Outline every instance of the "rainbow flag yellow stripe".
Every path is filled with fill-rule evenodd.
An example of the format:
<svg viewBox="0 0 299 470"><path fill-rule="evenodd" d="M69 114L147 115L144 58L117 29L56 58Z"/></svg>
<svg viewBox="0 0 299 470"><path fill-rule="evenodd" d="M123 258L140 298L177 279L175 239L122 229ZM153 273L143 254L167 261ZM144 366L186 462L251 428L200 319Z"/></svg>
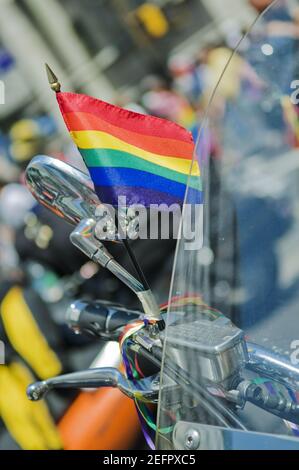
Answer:
<svg viewBox="0 0 299 470"><path fill-rule="evenodd" d="M127 153L135 157L137 161L140 159L186 175L189 175L190 171L190 160L174 156L164 156L152 153L130 144L107 133L99 131L71 131L71 136L79 149L98 149L105 150L107 154L109 150L116 150L121 159L121 152L124 152L123 160L125 161ZM200 176L198 162L194 162L192 170L192 176ZM100 160L100 155L97 159Z"/></svg>

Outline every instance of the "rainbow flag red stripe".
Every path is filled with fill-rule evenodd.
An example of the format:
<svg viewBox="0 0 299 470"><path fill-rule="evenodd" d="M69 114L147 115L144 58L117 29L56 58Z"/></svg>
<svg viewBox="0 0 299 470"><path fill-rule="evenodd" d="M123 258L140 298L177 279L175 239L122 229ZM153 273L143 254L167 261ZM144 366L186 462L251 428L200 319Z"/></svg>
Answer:
<svg viewBox="0 0 299 470"><path fill-rule="evenodd" d="M189 197L194 202L198 203L202 202L200 171L197 161L192 163L194 145L191 134L179 125L166 120L130 111L124 109L85 95L70 93L57 93L57 99L64 119L72 138L80 150L94 183L97 193L102 201L117 206L119 196L126 196L128 204L142 204L147 207L151 204L169 204L183 202L187 181L189 185Z"/></svg>

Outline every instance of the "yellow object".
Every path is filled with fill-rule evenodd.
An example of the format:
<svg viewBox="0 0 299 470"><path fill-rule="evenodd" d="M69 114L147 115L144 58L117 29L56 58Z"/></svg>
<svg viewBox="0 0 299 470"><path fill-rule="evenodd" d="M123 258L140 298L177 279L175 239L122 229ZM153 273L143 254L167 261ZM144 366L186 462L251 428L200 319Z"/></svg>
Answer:
<svg viewBox="0 0 299 470"><path fill-rule="evenodd" d="M181 111L178 116L177 121L178 123L188 129L195 125L197 121L196 120L197 117L195 112L191 106L187 104L186 106L182 107Z"/></svg>
<svg viewBox="0 0 299 470"><path fill-rule="evenodd" d="M164 36L168 33L169 29L169 25L167 19L164 14L162 10L157 6L151 3L145 3L137 9L137 16L144 26L146 30L152 37L159 38Z"/></svg>
<svg viewBox="0 0 299 470"><path fill-rule="evenodd" d="M23 296L22 289L18 287L13 287L8 292L1 303L0 312L6 333L11 344L15 350L31 367L42 380L52 376L58 375L62 371L62 367L58 357L53 350L51 350L45 338L39 328Z"/></svg>
<svg viewBox="0 0 299 470"><path fill-rule="evenodd" d="M10 136L12 140L15 140L30 141L39 137L40 133L38 124L34 121L30 119L22 119L17 122L11 127L10 132Z"/></svg>
<svg viewBox="0 0 299 470"><path fill-rule="evenodd" d="M8 366L0 366L0 415L8 431L21 448L27 450L53 450L62 448L61 440L59 434L46 405L44 402L33 403L28 400L26 394L26 387L35 380L26 367L19 363L13 363Z"/></svg>
<svg viewBox="0 0 299 470"><path fill-rule="evenodd" d="M16 141L12 143L10 148L12 156L15 161L20 163L26 161L31 158L37 151L37 147L36 142Z"/></svg>
<svg viewBox="0 0 299 470"><path fill-rule="evenodd" d="M240 88L242 69L245 64L244 60L236 53L232 56L232 51L225 47L220 47L212 50L208 56L208 62L210 78L211 88L208 94L213 90L220 77L229 61L231 61L225 71L217 90L217 95L229 100L238 97Z"/></svg>
<svg viewBox="0 0 299 470"><path fill-rule="evenodd" d="M17 162L23 162L31 158L38 150L38 145L40 137L40 130L38 124L34 120L28 119L23 119L18 121L11 127L10 132L11 144L10 148L13 159Z"/></svg>

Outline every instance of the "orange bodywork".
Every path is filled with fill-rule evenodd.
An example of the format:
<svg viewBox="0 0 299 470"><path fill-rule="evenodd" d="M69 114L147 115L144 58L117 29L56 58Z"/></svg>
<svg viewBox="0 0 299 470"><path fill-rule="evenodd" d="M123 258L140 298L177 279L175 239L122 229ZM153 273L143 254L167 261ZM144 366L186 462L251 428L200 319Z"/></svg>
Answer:
<svg viewBox="0 0 299 470"><path fill-rule="evenodd" d="M132 448L137 439L140 432L140 426L137 414L133 400L123 395L118 389L110 388L105 388L92 392L82 392L69 408L61 420L58 426L63 444L64 450L123 450Z"/></svg>

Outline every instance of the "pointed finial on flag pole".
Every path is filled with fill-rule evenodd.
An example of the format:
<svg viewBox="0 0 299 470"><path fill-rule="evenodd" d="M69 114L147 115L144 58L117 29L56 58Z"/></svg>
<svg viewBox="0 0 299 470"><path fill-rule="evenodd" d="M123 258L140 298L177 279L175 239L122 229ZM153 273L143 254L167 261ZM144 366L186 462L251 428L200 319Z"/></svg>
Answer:
<svg viewBox="0 0 299 470"><path fill-rule="evenodd" d="M59 82L57 77L51 69L47 63L45 65L48 79L50 86L53 91L57 93L61 91L61 85Z"/></svg>

